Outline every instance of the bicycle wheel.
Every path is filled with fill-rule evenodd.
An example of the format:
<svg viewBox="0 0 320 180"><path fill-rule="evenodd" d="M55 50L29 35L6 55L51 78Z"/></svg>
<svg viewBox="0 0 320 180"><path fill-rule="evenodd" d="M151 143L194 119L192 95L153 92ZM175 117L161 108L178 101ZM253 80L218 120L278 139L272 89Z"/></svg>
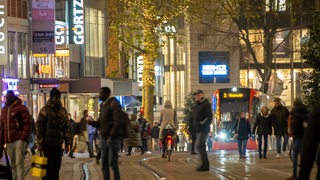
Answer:
<svg viewBox="0 0 320 180"><path fill-rule="evenodd" d="M168 161L169 163L171 159L172 147L170 143L169 142L167 149L167 155Z"/></svg>
<svg viewBox="0 0 320 180"><path fill-rule="evenodd" d="M171 158L172 150L168 150L168 162L172 161L171 160Z"/></svg>

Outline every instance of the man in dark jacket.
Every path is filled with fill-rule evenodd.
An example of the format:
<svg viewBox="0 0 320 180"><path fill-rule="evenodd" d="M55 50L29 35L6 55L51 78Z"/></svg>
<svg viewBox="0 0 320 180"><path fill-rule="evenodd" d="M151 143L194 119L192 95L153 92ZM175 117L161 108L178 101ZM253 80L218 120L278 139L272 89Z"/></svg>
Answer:
<svg viewBox="0 0 320 180"><path fill-rule="evenodd" d="M119 153L122 137L121 124L119 116L120 116L120 111L122 111L122 107L117 99L113 97L110 97L111 91L108 87L101 87L99 94L99 98L102 102L100 105L100 116L97 121L88 121L88 124L92 125L97 128L99 128L100 136L101 156L102 168L102 172L104 179L110 179L109 167L111 167L113 171L114 177L115 180L120 180L120 173L118 163L118 151Z"/></svg>
<svg viewBox="0 0 320 180"><path fill-rule="evenodd" d="M209 171L210 166L207 154L206 147L206 141L208 137L208 133L210 132L210 127L212 119L212 112L210 102L205 98L202 90L196 90L194 93L196 104L192 111L191 119L192 118L191 122L194 122L190 125L194 126L190 129L194 129L192 130L197 133L196 138L197 136L197 147L200 154L201 160L201 166L196 170L199 171Z"/></svg>
<svg viewBox="0 0 320 180"><path fill-rule="evenodd" d="M310 118L304 135L303 142L303 148L300 163L299 179L302 180L309 180L310 178L310 173L315 161L316 155L318 153L317 163L318 165L317 175L316 179L319 180L320 178L320 156L319 158L320 150L319 148L320 138L319 134L320 130L320 119L319 121L320 113L320 104L315 104L312 109L311 117Z"/></svg>
<svg viewBox="0 0 320 180"><path fill-rule="evenodd" d="M271 114L272 124L272 125L274 129L274 134L276 137L276 145L277 153L276 157L279 158L281 154L281 142L282 136L284 140L283 143L282 150L285 155L287 155L286 150L288 142L288 122L289 112L287 108L281 104L281 99L279 98L275 98L274 101L274 107L271 111L270 116Z"/></svg>
<svg viewBox="0 0 320 180"><path fill-rule="evenodd" d="M59 172L61 165L62 155L63 151L61 147L64 141L67 148L70 143L70 128L68 120L68 114L65 108L62 106L60 98L61 98L61 93L57 88L53 88L50 92L50 98L47 102L45 106L41 108L38 117L36 124L36 133L38 148L39 151L43 151L44 155L48 158L47 167L47 171L46 176L42 179L49 180L59 180Z"/></svg>
<svg viewBox="0 0 320 180"><path fill-rule="evenodd" d="M158 123L159 122L154 122L154 125L151 130L152 146L153 153L154 152L159 151L159 133L160 129Z"/></svg>
<svg viewBox="0 0 320 180"><path fill-rule="evenodd" d="M293 107L293 108L290 113L291 117L291 129L293 140L293 145L292 164L293 168L292 177L287 178L287 180L296 180L297 178L298 158L298 154L300 154L302 149L302 144L304 133L304 122L307 122L309 114L308 111L307 106L303 104L303 102L298 98L294 100Z"/></svg>
<svg viewBox="0 0 320 180"><path fill-rule="evenodd" d="M30 135L31 131L31 121L29 112L26 107L22 105L22 101L16 96L13 91L9 90L6 95L6 101L4 106L1 111L0 129L1 135L0 133L1 152L2 154L2 149L5 143L8 151L8 155L11 160L11 164L12 172L13 179L22 180L24 179L24 157L27 145L27 141Z"/></svg>

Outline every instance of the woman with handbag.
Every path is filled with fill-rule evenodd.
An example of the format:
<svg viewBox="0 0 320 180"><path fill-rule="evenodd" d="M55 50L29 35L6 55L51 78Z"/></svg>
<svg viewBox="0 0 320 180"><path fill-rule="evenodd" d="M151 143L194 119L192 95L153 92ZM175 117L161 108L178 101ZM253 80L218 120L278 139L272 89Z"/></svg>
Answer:
<svg viewBox="0 0 320 180"><path fill-rule="evenodd" d="M239 119L238 120L235 129L236 129L235 131L237 135L238 145L239 152L240 158L246 158L246 152L247 142L249 138L249 135L251 138L251 128L249 120L245 118L245 112L242 112Z"/></svg>

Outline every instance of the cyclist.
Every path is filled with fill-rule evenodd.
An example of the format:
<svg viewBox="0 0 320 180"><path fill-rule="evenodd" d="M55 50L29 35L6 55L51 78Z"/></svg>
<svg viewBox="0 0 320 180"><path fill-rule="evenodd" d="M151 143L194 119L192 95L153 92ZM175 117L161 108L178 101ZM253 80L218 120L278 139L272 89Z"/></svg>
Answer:
<svg viewBox="0 0 320 180"><path fill-rule="evenodd" d="M162 143L163 146L162 151L163 152L162 156L163 158L165 157L166 147L165 142L165 138L168 132L167 133L164 131L172 131L172 136L175 136L178 128L177 114L175 109L173 109L172 104L170 100L166 100L164 104L164 109L161 110L160 117L160 129L159 138ZM172 130L167 130L170 129Z"/></svg>

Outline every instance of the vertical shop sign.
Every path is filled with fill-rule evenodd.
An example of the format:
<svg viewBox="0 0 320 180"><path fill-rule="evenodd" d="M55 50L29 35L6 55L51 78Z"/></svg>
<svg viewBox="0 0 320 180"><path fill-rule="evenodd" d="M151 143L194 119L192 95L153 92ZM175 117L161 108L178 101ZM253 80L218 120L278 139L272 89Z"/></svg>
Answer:
<svg viewBox="0 0 320 180"><path fill-rule="evenodd" d="M0 65L6 65L7 63L8 58L7 47L7 0L0 0Z"/></svg>
<svg viewBox="0 0 320 180"><path fill-rule="evenodd" d="M137 61L137 80L139 87L142 87L143 86L143 82L142 78L143 74L143 56L138 56Z"/></svg>
<svg viewBox="0 0 320 180"><path fill-rule="evenodd" d="M69 40L70 44L83 44L84 42L84 15L83 4L83 0L69 0L69 8L70 6L69 13L69 18L70 16L69 23Z"/></svg>
<svg viewBox="0 0 320 180"><path fill-rule="evenodd" d="M32 0L32 53L35 54L54 54L56 49L55 44L55 36L54 38L55 30L55 0Z"/></svg>

